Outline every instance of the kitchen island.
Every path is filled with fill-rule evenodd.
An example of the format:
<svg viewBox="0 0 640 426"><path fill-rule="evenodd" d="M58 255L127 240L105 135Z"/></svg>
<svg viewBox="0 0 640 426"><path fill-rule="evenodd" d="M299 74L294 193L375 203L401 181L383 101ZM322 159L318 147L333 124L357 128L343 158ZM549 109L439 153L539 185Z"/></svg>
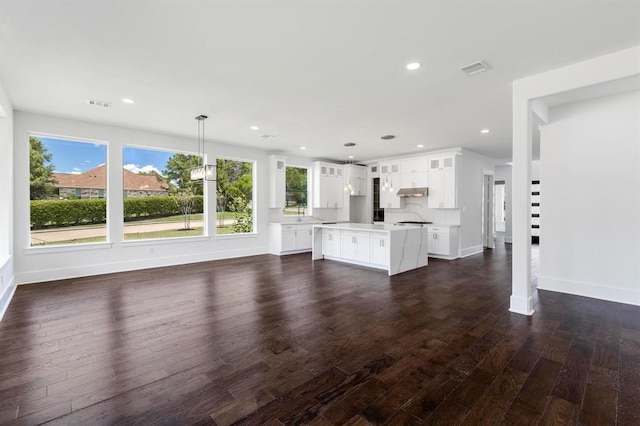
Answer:
<svg viewBox="0 0 640 426"><path fill-rule="evenodd" d="M357 223L338 223L336 224L319 224L313 226L313 237L312 260L326 259L356 264L388 271L389 276L428 265L428 228L419 226L401 226L385 224L380 225Z"/></svg>

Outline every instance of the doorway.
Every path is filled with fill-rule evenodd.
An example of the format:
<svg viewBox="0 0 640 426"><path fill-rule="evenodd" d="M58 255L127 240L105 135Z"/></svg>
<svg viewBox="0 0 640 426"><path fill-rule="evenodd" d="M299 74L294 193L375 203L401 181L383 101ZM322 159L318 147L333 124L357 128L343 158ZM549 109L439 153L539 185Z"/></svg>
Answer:
<svg viewBox="0 0 640 426"><path fill-rule="evenodd" d="M495 181L494 193L495 195L494 213L495 223L495 232L506 232L506 187L504 179L503 181Z"/></svg>
<svg viewBox="0 0 640 426"><path fill-rule="evenodd" d="M492 249L495 248L494 216L494 178L493 171L485 170L483 173L482 207L482 235L483 247Z"/></svg>

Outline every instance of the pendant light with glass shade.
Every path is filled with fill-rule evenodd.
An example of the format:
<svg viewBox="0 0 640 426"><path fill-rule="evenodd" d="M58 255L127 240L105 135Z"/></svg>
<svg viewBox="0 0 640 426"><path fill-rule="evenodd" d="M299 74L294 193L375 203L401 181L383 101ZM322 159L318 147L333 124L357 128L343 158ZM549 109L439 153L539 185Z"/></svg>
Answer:
<svg viewBox="0 0 640 426"><path fill-rule="evenodd" d="M205 143L204 134L204 122L208 117L205 115L200 115L195 118L198 124L198 141L197 139L198 166L191 169L190 174L191 181L216 181L216 165L204 164L204 147Z"/></svg>
<svg viewBox="0 0 640 426"><path fill-rule="evenodd" d="M349 170L349 178L348 182L345 182L344 187L344 191L346 192L348 191L350 195L355 195L355 188L351 181L353 170ZM353 166L353 155L350 155L348 160L346 164L346 166Z"/></svg>

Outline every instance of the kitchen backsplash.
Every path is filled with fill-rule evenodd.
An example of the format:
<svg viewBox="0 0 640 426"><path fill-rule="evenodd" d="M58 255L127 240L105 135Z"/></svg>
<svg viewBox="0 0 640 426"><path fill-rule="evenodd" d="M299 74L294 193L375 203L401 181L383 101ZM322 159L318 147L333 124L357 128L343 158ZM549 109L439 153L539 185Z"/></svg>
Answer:
<svg viewBox="0 0 640 426"><path fill-rule="evenodd" d="M385 209L385 223L392 223L409 220L412 221L427 221L443 225L460 225L460 209L429 209L427 206L427 198L414 197L403 200L403 208L397 209Z"/></svg>

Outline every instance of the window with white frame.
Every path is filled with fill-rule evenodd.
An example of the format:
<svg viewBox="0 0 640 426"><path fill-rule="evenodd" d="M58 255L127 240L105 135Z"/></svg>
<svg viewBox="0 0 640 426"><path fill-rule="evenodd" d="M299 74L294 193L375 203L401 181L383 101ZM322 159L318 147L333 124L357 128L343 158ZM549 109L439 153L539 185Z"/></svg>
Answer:
<svg viewBox="0 0 640 426"><path fill-rule="evenodd" d="M254 199L253 195L255 162L251 161L223 158L217 158L216 163L217 174L216 189L216 231L217 235L228 234L253 233L255 229L254 216Z"/></svg>
<svg viewBox="0 0 640 426"><path fill-rule="evenodd" d="M123 147L123 194L124 240L169 238L179 238L205 235L204 218L204 209L206 205L201 181L191 181L190 176L191 169L202 163L197 155L193 155L140 147L127 146Z"/></svg>
<svg viewBox="0 0 640 426"><path fill-rule="evenodd" d="M308 206L307 202L308 198L308 187L307 183L308 169L304 167L288 166L286 168L286 191L284 215L303 216L308 215Z"/></svg>
<svg viewBox="0 0 640 426"><path fill-rule="evenodd" d="M108 190L107 186L106 143L33 134L29 134L30 187L30 246L43 246L103 242L107 240L107 202Z"/></svg>

